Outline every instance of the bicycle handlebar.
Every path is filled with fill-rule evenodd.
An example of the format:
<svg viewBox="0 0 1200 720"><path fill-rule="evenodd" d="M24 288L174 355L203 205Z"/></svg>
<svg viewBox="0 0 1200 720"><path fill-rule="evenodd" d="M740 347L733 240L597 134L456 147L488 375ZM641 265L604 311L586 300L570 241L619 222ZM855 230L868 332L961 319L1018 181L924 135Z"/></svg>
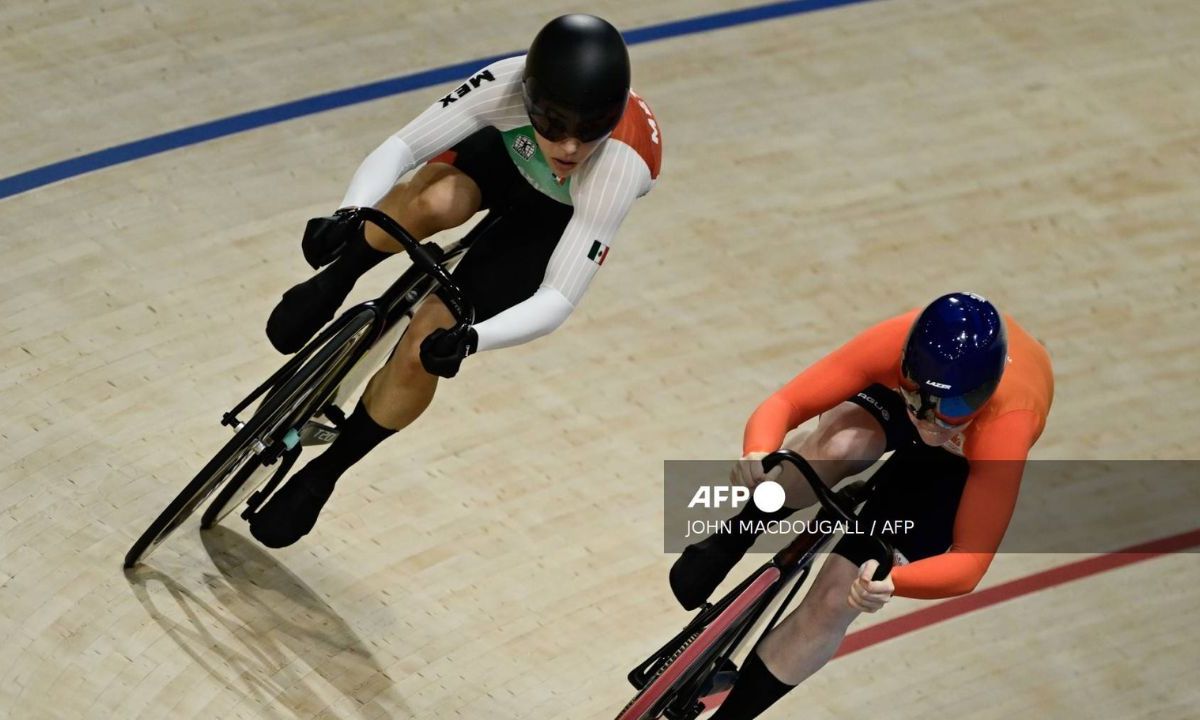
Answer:
<svg viewBox="0 0 1200 720"><path fill-rule="evenodd" d="M426 249L406 230L386 213L371 207L354 207L340 213L349 219L358 219L371 222L404 246L413 264L435 280L439 286L438 296L444 301L460 326L472 325L474 319L474 310L466 300L461 289L442 265L431 257Z"/></svg>
<svg viewBox="0 0 1200 720"><path fill-rule="evenodd" d="M824 483L806 459L791 450L782 449L769 454L762 459L764 474L772 471L786 461L797 469L812 488L823 508L838 519L854 526L858 519L855 514L844 509L833 492ZM887 577L893 567L893 547L881 538L871 535L870 539L879 545L882 552L879 565L873 576L872 580L881 580Z"/></svg>

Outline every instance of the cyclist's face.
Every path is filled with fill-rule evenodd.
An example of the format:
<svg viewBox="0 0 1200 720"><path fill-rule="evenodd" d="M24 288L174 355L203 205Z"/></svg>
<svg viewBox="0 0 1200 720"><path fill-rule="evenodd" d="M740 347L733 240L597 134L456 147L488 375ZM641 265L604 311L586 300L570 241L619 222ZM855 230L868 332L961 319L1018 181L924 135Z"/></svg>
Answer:
<svg viewBox="0 0 1200 720"><path fill-rule="evenodd" d="M927 403L912 381L902 376L899 391L904 400L909 418L914 424L923 442L927 445L937 447L949 442L955 434L967 427L972 420L973 415L962 417L947 417L940 415L937 411L940 401L934 400Z"/></svg>
<svg viewBox="0 0 1200 720"><path fill-rule="evenodd" d="M932 447L938 447L950 441L957 432L966 427L966 424L953 428L947 428L927 420L918 419L910 408L907 415L914 424L923 443Z"/></svg>
<svg viewBox="0 0 1200 720"><path fill-rule="evenodd" d="M562 178L568 177L576 171L595 151L606 136L585 143L573 138L568 137L556 142L549 140L535 130L535 137L543 155L556 175Z"/></svg>

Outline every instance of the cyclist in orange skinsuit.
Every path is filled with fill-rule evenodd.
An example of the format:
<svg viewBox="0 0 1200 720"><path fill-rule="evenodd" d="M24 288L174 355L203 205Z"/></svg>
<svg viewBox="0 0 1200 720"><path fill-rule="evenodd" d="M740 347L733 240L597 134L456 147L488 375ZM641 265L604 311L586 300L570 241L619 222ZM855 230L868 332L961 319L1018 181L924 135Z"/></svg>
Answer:
<svg viewBox="0 0 1200 720"><path fill-rule="evenodd" d="M891 574L881 582L870 579L877 565L871 545L858 536L846 536L836 545L801 605L764 640L744 664L732 692L711 720L749 720L832 659L850 623L862 612L875 612L893 596L940 598L971 592L983 577L1005 533L1016 502L1025 459L1044 428L1053 395L1052 369L1046 350L1009 316L1001 316L985 298L956 292L937 299L923 310L913 310L873 326L802 372L755 410L745 427L743 459L734 467L733 482L753 487L764 479L760 458L781 447L789 430L820 414L818 428L786 445L809 461L829 486L868 468L888 450L896 451L877 471L878 487L859 515L868 519L914 521L912 533L886 536L902 557ZM736 533L716 535L686 549L671 571L672 590L687 609L700 606L756 538L733 523ZM784 509L766 514L750 503L738 520L780 520L815 499L796 471L787 466L776 479L788 492Z"/></svg>

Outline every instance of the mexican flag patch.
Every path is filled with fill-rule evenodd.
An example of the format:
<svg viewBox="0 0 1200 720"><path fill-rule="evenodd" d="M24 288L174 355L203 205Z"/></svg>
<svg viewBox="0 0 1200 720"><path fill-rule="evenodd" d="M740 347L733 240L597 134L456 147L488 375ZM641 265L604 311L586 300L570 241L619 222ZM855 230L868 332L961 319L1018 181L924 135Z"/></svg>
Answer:
<svg viewBox="0 0 1200 720"><path fill-rule="evenodd" d="M597 240L593 244L588 254L588 258L598 265L602 265L609 251L609 246L606 245Z"/></svg>

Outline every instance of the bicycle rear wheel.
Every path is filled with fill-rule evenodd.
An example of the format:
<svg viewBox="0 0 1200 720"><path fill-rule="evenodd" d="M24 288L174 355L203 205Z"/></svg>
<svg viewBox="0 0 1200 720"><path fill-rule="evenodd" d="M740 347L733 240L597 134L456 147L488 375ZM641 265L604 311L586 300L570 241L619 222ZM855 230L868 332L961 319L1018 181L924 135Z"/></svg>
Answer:
<svg viewBox="0 0 1200 720"><path fill-rule="evenodd" d="M336 356L345 345L347 335L361 338L369 335L376 313L373 309L366 308L350 317L346 325L309 360L265 399L251 418L239 427L234 435L197 474L136 540L125 556L124 567L131 568L150 554L204 502L221 483L232 477L242 478L243 483L257 472L246 472L247 463L260 464L259 457L273 442L282 442L283 438L274 436L318 390L310 381L318 370L327 366L331 357Z"/></svg>
<svg viewBox="0 0 1200 720"><path fill-rule="evenodd" d="M617 716L615 720L652 720L660 717L674 699L674 693L714 659L716 654L733 635L741 629L742 623L754 610L780 579L780 569L768 565L731 604L701 631L689 638L659 670L653 679L641 689Z"/></svg>

